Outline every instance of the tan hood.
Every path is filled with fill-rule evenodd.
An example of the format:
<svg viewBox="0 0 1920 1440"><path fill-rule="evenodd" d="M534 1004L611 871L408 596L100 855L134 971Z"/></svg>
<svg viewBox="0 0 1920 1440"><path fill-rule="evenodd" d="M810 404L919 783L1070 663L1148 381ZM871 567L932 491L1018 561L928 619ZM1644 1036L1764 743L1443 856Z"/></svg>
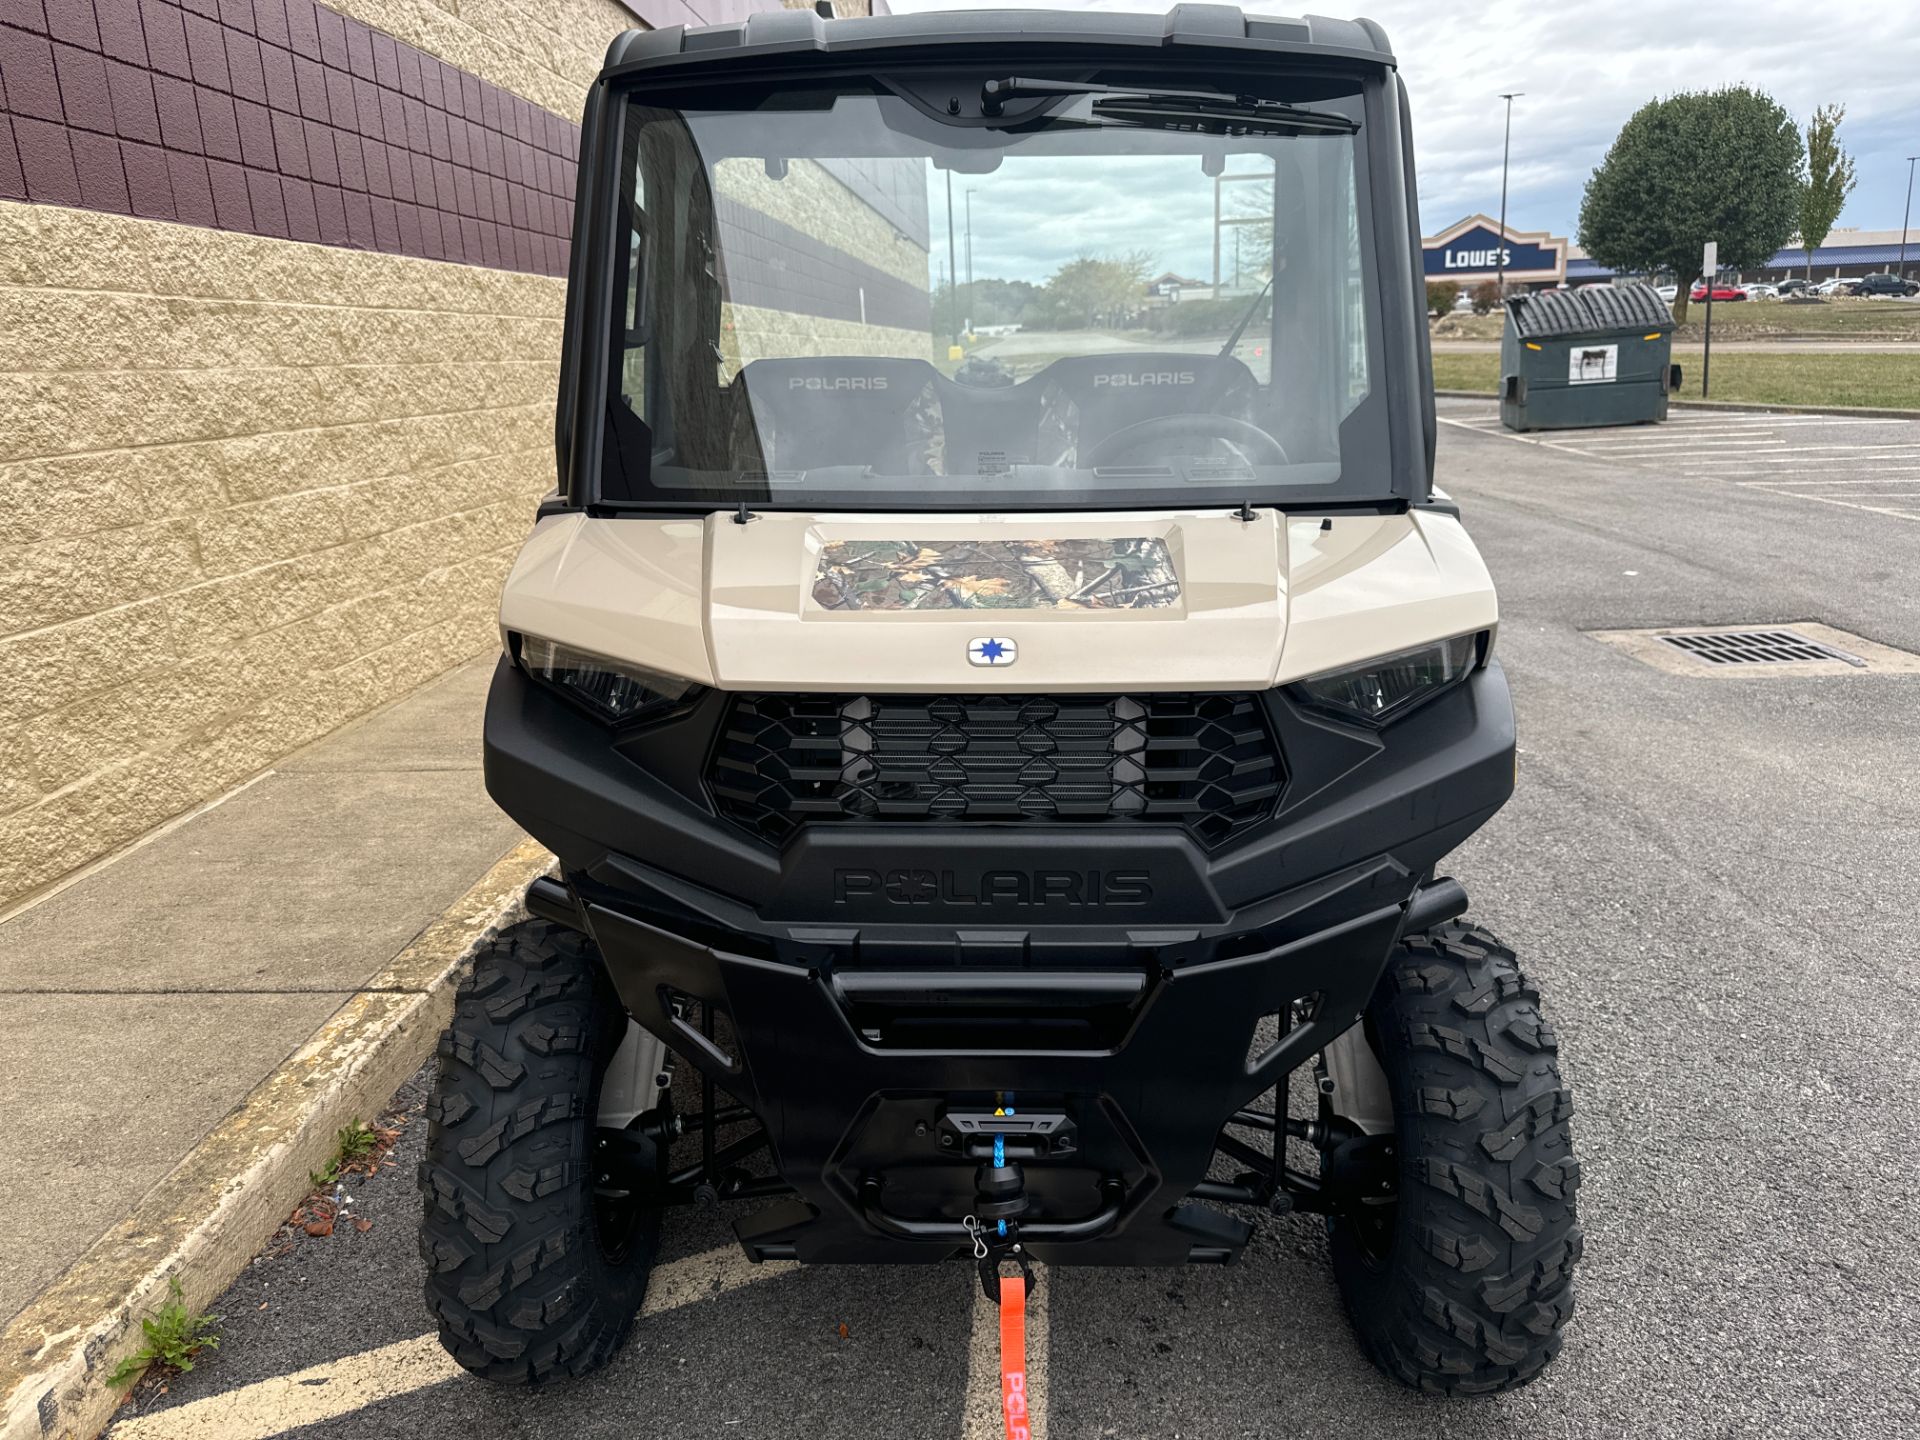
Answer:
<svg viewBox="0 0 1920 1440"><path fill-rule="evenodd" d="M523 550L502 596L502 626L729 689L940 692L1254 689L1447 635L1492 626L1496 611L1485 569L1457 522L1444 516L1341 516L1330 522L1260 510L1250 522L1215 511L990 516L758 514L745 525L726 512L697 520L553 516L539 523Z"/></svg>

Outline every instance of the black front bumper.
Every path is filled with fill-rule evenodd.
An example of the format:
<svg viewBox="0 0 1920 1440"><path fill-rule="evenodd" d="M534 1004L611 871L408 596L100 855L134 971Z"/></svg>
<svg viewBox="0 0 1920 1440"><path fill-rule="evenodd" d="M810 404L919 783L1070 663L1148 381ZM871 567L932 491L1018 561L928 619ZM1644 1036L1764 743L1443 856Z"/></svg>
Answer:
<svg viewBox="0 0 1920 1440"><path fill-rule="evenodd" d="M1512 790L1513 727L1505 681L1496 665L1381 733L1313 716L1277 693L1266 700L1289 778L1269 823L1211 852L1175 826L850 824L805 827L777 851L721 818L702 786L716 722L699 711L620 739L503 662L488 705L485 773L496 801L561 858L567 892L552 908L591 932L628 1010L760 1117L779 1171L798 1193L739 1222L739 1238L755 1258L872 1262L935 1260L963 1251L986 1137L956 1127L1010 1108L1006 1142L1023 1161L1029 1205L1018 1232L1033 1255L1072 1263L1159 1264L1231 1259L1248 1237L1244 1223L1189 1198L1207 1177L1221 1126L1356 1021L1434 865L1503 803ZM724 1019L711 1038L687 1018L709 1008ZM1059 1127L1053 1138L1027 1134L1026 1123Z"/></svg>

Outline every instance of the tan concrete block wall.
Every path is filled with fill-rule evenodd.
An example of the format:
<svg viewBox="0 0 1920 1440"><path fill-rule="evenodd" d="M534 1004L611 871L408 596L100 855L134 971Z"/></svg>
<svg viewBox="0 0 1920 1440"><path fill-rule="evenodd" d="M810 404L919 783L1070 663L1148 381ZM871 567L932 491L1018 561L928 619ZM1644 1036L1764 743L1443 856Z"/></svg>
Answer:
<svg viewBox="0 0 1920 1440"><path fill-rule="evenodd" d="M926 360L931 350L927 331L874 325L729 302L723 305L722 376L731 379L742 366L756 359L798 356L883 355Z"/></svg>
<svg viewBox="0 0 1920 1440"><path fill-rule="evenodd" d="M802 159L792 162L785 176L776 180L767 175L762 162L729 157L713 167L714 190L805 233L825 239L879 269L922 289L929 287L929 254L859 199L815 161Z"/></svg>
<svg viewBox="0 0 1920 1440"><path fill-rule="evenodd" d="M497 588L552 476L551 418L564 283L559 280L0 200L0 911L267 767L284 754L493 645ZM330 0L332 8L572 119L613 35L639 22L614 0Z"/></svg>
<svg viewBox="0 0 1920 1440"><path fill-rule="evenodd" d="M267 767L280 756L493 645L496 590L553 474L550 430L564 282L544 277L258 238L48 206L0 203L0 909Z"/></svg>
<svg viewBox="0 0 1920 1440"><path fill-rule="evenodd" d="M641 28L633 13L613 0L327 0L328 6L577 122L588 85L596 77L610 40L624 29Z"/></svg>
<svg viewBox="0 0 1920 1440"><path fill-rule="evenodd" d="M715 192L849 253L889 275L923 290L929 285L928 251L903 235L814 160L795 160L781 179L771 178L759 161L727 159L713 168ZM927 359L932 349L928 331L853 322L761 306L729 303L723 307L722 376L730 379L743 364L759 358L805 355L870 354Z"/></svg>
<svg viewBox="0 0 1920 1440"><path fill-rule="evenodd" d="M579 120L587 85L595 78L612 38L625 29L643 28L642 21L615 0L326 0L329 6L573 120ZM835 13L844 17L871 14L870 0L835 0ZM680 23L674 7L641 5L642 10L658 9L662 23ZM780 0L785 8L812 9L812 0Z"/></svg>

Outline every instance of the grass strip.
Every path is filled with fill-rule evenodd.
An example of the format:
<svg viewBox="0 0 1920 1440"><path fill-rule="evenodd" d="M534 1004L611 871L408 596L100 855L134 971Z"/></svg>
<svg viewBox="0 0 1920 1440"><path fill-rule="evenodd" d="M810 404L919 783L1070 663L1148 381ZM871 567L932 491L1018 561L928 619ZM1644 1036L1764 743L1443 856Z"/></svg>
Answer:
<svg viewBox="0 0 1920 1440"><path fill-rule="evenodd" d="M1772 354L1748 352L1716 353L1713 360L1711 399L1741 403L1888 408L1920 408L1920 354L1879 351L1856 354ZM1500 372L1499 355L1492 353L1437 352L1433 357L1437 388L1497 393ZM1683 368L1683 383L1677 399L1697 399L1700 391L1701 351L1677 347L1673 357Z"/></svg>

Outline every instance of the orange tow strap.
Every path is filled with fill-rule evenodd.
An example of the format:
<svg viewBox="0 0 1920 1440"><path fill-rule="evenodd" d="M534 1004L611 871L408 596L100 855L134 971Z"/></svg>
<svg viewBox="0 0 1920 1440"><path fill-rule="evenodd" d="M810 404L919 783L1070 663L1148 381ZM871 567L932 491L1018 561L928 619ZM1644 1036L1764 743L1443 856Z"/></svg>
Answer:
<svg viewBox="0 0 1920 1440"><path fill-rule="evenodd" d="M1031 1440L1028 1418L1025 1311L1027 1283L1023 1276L999 1278L1002 1409L1007 1440Z"/></svg>

